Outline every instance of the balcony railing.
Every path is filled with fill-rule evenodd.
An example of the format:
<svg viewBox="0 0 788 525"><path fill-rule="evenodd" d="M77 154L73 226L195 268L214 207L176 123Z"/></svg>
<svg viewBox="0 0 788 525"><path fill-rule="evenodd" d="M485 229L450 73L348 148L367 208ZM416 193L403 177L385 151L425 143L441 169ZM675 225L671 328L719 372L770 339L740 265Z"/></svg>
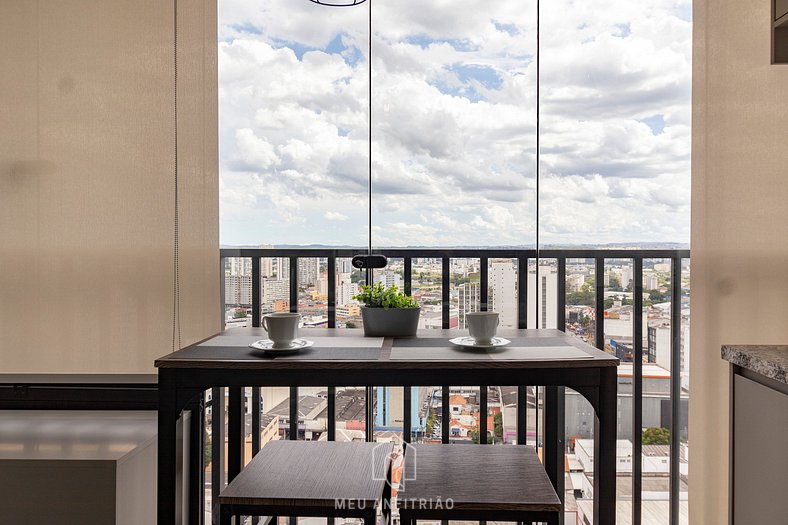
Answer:
<svg viewBox="0 0 788 525"><path fill-rule="evenodd" d="M682 300L689 288L682 285L683 269L688 267L689 250L658 249L652 250L608 249L549 249L536 251L532 249L408 249L375 250L391 259L401 260L402 287L407 294L412 292L414 260L427 259L441 261L441 328L450 328L453 321L451 305L451 264L453 260L469 259L478 260L478 310L488 310L490 296L488 265L492 260L510 260L517 265L516 328L546 328L544 281L533 280L537 285L529 291L529 272L538 274L540 267L549 266L555 275L555 310L551 315L557 329L572 331L600 349L618 352L623 362L632 361L632 513L631 524L640 525L643 487L643 363L655 356L645 355L644 340L644 327L644 263L659 260L663 274L668 274L669 290L667 315L669 322L669 363L670 377L668 419L669 443L669 523L678 525L681 482L682 438ZM337 261L365 252L353 249L221 249L222 300L220 309L223 327L226 320L225 275L226 261L231 258L249 259L251 326L259 327L263 313L261 295L262 283L261 260L272 258L287 262L289 287L286 304L278 305L296 313L299 308L299 259L324 259L326 327L337 328ZM544 403L553 421L564 422L565 389L547 390L521 385L517 389L517 443L526 443L528 439L526 424L529 405L537 410L534 443L538 445L545 439L558 439L566 449L564 431L545 426L543 435L538 422L540 404ZM606 312L606 269L608 264L631 269L631 292L621 292L630 298L632 329L631 342L608 342L605 335ZM211 407L212 464L211 493L214 501L225 484L225 404L236 403L235 414L243 413L244 394L231 388L225 400L225 389L214 388L207 405ZM590 323L586 330L577 328L576 321L567 325L567 267L581 261L589 267L593 264L593 305L588 307ZM251 454L255 454L261 447L261 390L254 388L249 397L251 417ZM298 389L291 386L289 393L289 411L284 436L289 439L299 438ZM450 443L450 385L441 385L441 442ZM479 443L488 443L488 389L479 388ZM336 389L330 386L326 391L328 415L326 433L329 440L336 440ZM412 439L412 392L407 387L404 391L402 438L408 442ZM374 389L367 388L365 409L365 436L368 441L374 440ZM542 311L529 314L529 293L534 295ZM238 441L230 440L227 455L238 458ZM562 478L559 494L564 492Z"/></svg>

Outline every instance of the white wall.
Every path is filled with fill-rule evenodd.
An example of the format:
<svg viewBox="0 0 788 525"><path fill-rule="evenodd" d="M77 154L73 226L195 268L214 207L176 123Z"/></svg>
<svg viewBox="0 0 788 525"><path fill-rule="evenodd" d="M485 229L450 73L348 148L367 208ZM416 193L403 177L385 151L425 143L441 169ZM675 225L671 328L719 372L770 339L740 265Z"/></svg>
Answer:
<svg viewBox="0 0 788 525"><path fill-rule="evenodd" d="M153 371L153 360L171 349L173 288L174 130L173 2L154 0L5 0L0 3L0 275L0 355L3 373L137 373ZM218 331L218 196L216 126L216 2L197 0L180 0L179 47L180 260L182 341L185 345Z"/></svg>
<svg viewBox="0 0 788 525"><path fill-rule="evenodd" d="M728 477L728 365L719 357L722 343L785 343L788 339L788 324L785 320L788 291L788 106L788 66L770 65L770 0L694 0L694 37L692 218L692 287L691 380L689 435L692 452L690 468L690 522L694 525L727 523Z"/></svg>

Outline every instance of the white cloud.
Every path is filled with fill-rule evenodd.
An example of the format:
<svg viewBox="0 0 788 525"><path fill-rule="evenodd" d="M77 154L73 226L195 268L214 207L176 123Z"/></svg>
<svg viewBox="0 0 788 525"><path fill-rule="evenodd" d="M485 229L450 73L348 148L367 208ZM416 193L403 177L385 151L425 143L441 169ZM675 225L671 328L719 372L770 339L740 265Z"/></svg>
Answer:
<svg viewBox="0 0 788 525"><path fill-rule="evenodd" d="M220 163L223 244L327 243L366 245L368 182L367 133L366 9L373 3L373 242L379 245L520 245L534 243L536 202L535 2L368 1L363 8L332 9L303 0L225 0L220 3ZM542 1L540 239L545 243L688 241L691 114L691 25L676 13L687 12L689 0ZM658 133L643 121L659 116L665 125Z"/></svg>
<svg viewBox="0 0 788 525"><path fill-rule="evenodd" d="M324 219L331 221L345 221L349 219L347 215L337 212L331 211L327 211L324 215Z"/></svg>

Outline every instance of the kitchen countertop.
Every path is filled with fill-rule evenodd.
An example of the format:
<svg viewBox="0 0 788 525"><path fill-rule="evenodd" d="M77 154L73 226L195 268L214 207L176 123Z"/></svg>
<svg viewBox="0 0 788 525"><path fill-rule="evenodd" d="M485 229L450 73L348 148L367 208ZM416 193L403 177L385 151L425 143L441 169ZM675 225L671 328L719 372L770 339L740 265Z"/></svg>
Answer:
<svg viewBox="0 0 788 525"><path fill-rule="evenodd" d="M734 364L784 384L788 384L788 345L723 345L721 350L722 358Z"/></svg>

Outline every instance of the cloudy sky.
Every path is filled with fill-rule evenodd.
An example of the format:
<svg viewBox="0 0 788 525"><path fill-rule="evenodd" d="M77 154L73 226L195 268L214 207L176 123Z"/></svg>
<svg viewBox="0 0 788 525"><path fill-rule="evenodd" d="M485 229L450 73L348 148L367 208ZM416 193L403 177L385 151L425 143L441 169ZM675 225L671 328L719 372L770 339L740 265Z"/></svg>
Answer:
<svg viewBox="0 0 788 525"><path fill-rule="evenodd" d="M368 8L373 5L373 130L372 235L375 246L478 246L533 245L536 227L536 0L373 0L354 8L326 8L304 0L219 0L219 29L221 241L223 245L258 244L297 244L366 245L368 184ZM552 0L541 4L541 176L539 206L540 244L689 242L691 45L691 0Z"/></svg>

